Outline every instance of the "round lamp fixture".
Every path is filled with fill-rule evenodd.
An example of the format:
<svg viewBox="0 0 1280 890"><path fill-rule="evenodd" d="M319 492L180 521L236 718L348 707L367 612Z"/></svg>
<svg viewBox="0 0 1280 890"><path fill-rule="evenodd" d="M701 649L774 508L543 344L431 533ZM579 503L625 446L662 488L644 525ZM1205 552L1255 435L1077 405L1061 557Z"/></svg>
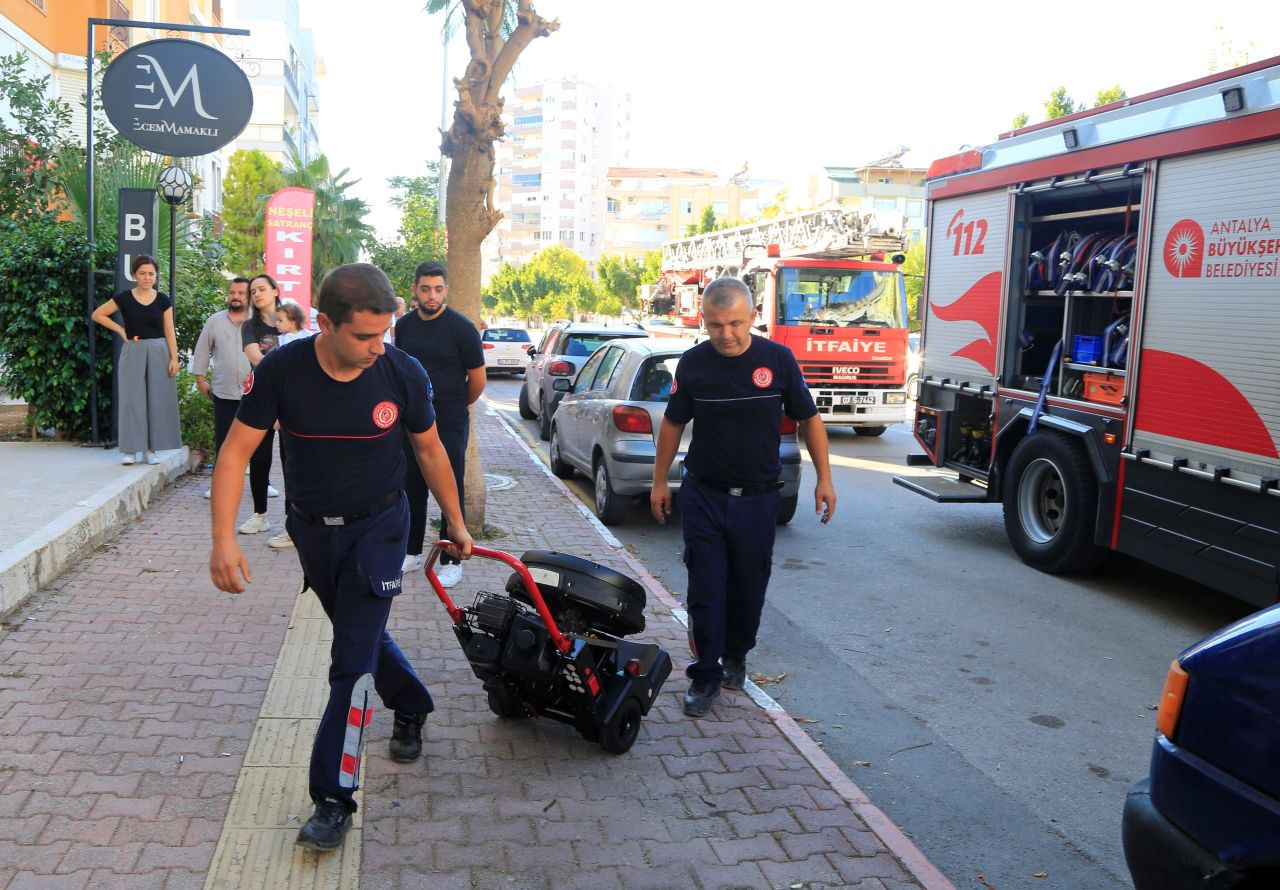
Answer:
<svg viewBox="0 0 1280 890"><path fill-rule="evenodd" d="M180 166L174 165L162 169L157 180L157 188L162 198L170 205L175 207L188 201L193 191L193 181L189 172Z"/></svg>

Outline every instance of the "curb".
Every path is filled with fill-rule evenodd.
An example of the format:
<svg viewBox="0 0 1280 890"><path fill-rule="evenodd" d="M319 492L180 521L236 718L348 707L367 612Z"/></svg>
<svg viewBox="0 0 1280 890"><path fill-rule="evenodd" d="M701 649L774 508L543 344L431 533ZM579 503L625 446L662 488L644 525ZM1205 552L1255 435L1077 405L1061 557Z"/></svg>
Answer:
<svg viewBox="0 0 1280 890"><path fill-rule="evenodd" d="M748 679L746 690L754 702L766 712L783 734L819 774L831 784L832 788L862 819L885 846L926 890L956 890L955 885L940 872L893 821L879 808L870 799L792 718L785 709ZM515 440L533 463L588 520L609 546L617 550L621 559L633 571L646 590L667 607L681 624L688 627L687 616L683 606L622 544L549 468L508 421L486 398L486 413L496 417L510 437Z"/></svg>
<svg viewBox="0 0 1280 890"><path fill-rule="evenodd" d="M184 446L166 455L160 463L141 472L122 473L118 483L99 491L6 550L6 555L0 556L0 615L6 614L22 606L36 593L96 547L112 538L126 522L141 514L169 484L188 471L188 449Z"/></svg>

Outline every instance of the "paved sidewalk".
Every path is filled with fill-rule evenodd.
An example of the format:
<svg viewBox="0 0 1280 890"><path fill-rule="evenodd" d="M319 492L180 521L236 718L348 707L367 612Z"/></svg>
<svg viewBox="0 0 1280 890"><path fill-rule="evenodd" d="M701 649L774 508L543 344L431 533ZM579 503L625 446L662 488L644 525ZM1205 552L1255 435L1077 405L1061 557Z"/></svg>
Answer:
<svg viewBox="0 0 1280 890"><path fill-rule="evenodd" d="M689 720L679 712L688 648L677 602L591 519L588 512L481 401L475 422L486 473L509 477L515 485L488 493L488 519L499 533L483 543L519 555L528 548L558 549L610 565L644 582L651 592L644 638L664 644L677 667L628 754L614 758L564 725L545 720L500 721L492 715L449 627L447 615L420 575L410 579L392 611L391 631L431 688L438 706L425 727L423 761L402 766L386 757L391 716L378 711L364 760L362 818L341 853L318 857L287 842L305 816L305 755L324 686L326 624L297 592L300 575L294 551L271 552L263 535L242 538L255 582L240 598L219 593L209 584L206 479L186 476L122 533L36 596L0 630L0 882L0 888L356 887L369 888L892 888L951 886L783 711L758 705L745 693L725 693L707 719ZM508 571L495 561L472 560L454 594L465 605L478 590L501 591ZM274 499L268 516L278 526L284 502Z"/></svg>

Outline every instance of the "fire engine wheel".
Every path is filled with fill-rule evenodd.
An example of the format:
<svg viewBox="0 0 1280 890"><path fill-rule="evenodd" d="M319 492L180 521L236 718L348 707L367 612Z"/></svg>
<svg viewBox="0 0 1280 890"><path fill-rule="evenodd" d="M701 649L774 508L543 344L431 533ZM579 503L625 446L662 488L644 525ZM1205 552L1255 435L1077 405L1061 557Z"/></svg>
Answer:
<svg viewBox="0 0 1280 890"><path fill-rule="evenodd" d="M549 463L552 473L557 477L563 479L569 479L573 477L575 471L573 465L564 460L561 454L560 433L558 426L553 425L551 432L549 450Z"/></svg>
<svg viewBox="0 0 1280 890"><path fill-rule="evenodd" d="M1093 543L1099 495L1097 482L1081 442L1053 433L1041 433L1025 438L1012 452L1005 475L1003 498L1005 527L1013 549L1026 564L1043 571L1056 574L1084 573L1096 568L1108 554L1108 550Z"/></svg>
<svg viewBox="0 0 1280 890"><path fill-rule="evenodd" d="M527 387L522 384L518 398L518 408L521 418L528 420L536 419L537 415L533 411L528 400Z"/></svg>
<svg viewBox="0 0 1280 890"><path fill-rule="evenodd" d="M621 704L611 720L599 732L599 743L609 754L620 755L625 753L631 748L637 737L642 719L641 706L635 698L629 698Z"/></svg>
<svg viewBox="0 0 1280 890"><path fill-rule="evenodd" d="M854 428L856 435L864 437L878 437L883 435L887 431L887 426L883 425L877 426L860 426Z"/></svg>
<svg viewBox="0 0 1280 890"><path fill-rule="evenodd" d="M798 494L796 495L784 496L781 500L776 522L779 526L788 524L793 518L796 512L798 505Z"/></svg>
<svg viewBox="0 0 1280 890"><path fill-rule="evenodd" d="M625 502L612 488L604 458L598 457L596 463L594 473L594 501L595 513L602 523L606 525L616 525L622 520L626 506Z"/></svg>
<svg viewBox="0 0 1280 890"><path fill-rule="evenodd" d="M516 699L508 688L504 686L499 686L488 691L488 706L493 713L502 719L515 719L524 718L528 716L524 708Z"/></svg>
<svg viewBox="0 0 1280 890"><path fill-rule="evenodd" d="M541 440L546 441L550 440L551 430L551 421L553 410L544 398L541 402L539 418L539 436Z"/></svg>

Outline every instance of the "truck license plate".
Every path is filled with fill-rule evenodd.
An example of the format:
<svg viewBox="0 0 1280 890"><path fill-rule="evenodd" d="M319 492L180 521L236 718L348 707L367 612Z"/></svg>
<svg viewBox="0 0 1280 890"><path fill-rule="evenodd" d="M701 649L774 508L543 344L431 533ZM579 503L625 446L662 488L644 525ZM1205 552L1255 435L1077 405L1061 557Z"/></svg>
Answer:
<svg viewBox="0 0 1280 890"><path fill-rule="evenodd" d="M835 397L835 404L842 405L872 405L877 404L877 397L874 395L839 395Z"/></svg>

